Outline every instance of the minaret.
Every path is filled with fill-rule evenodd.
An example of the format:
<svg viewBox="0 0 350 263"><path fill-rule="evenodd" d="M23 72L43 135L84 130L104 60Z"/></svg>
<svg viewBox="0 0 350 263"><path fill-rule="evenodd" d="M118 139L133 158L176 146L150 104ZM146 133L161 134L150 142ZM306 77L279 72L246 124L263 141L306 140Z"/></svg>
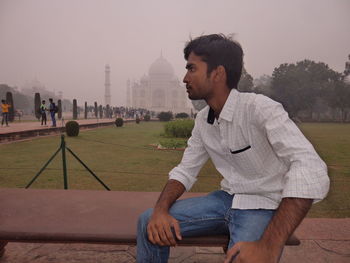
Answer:
<svg viewBox="0 0 350 263"><path fill-rule="evenodd" d="M111 105L111 101L110 84L110 66L107 64L105 67L105 105Z"/></svg>
<svg viewBox="0 0 350 263"><path fill-rule="evenodd" d="M131 107L132 106L131 103L130 85L130 81L128 78L127 83L127 96L126 100L127 98L126 105L127 107Z"/></svg>

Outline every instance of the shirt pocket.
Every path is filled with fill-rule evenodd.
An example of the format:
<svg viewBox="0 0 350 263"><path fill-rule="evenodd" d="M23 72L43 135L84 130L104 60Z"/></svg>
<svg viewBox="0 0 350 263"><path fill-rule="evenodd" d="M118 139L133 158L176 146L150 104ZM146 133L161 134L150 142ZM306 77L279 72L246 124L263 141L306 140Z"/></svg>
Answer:
<svg viewBox="0 0 350 263"><path fill-rule="evenodd" d="M230 161L233 167L242 175L253 176L257 176L262 170L262 166L261 161L257 154L254 150L251 145L245 145L247 146L239 147L230 147L229 149L229 153L228 153Z"/></svg>

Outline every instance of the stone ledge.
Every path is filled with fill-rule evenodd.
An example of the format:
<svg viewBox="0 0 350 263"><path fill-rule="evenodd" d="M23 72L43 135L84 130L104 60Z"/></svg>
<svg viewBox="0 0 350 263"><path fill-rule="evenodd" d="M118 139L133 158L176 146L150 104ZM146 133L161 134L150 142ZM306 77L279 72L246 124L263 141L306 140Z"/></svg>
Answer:
<svg viewBox="0 0 350 263"><path fill-rule="evenodd" d="M2 259L0 259L0 263L17 263L21 262L42 263L62 263L60 262L71 263L81 262L88 263L121 263L132 263L136 262L136 248L132 246L80 244L59 244L25 243L9 243L6 248L6 251ZM350 241L341 241L337 242L331 241L306 240L298 247L289 246L285 247L280 263L342 263L349 263ZM222 263L225 257L224 253L217 253L217 248L180 247L179 247L171 249L169 263ZM212 248L214 253L209 252ZM199 253L200 252L207 252L209 253ZM317 243L321 244L320 247Z"/></svg>

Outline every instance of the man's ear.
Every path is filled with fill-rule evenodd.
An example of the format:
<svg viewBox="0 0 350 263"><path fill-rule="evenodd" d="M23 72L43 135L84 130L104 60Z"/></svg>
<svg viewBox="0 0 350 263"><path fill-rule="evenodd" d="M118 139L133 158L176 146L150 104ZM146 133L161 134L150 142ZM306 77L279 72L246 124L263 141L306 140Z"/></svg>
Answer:
<svg viewBox="0 0 350 263"><path fill-rule="evenodd" d="M219 65L215 70L215 81L224 81L226 84L226 71L224 67L225 66Z"/></svg>

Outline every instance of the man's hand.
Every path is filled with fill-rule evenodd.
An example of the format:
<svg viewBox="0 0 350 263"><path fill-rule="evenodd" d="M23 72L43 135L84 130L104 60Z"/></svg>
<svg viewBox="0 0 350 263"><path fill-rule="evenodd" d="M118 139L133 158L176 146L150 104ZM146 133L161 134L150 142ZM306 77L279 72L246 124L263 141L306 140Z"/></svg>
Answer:
<svg viewBox="0 0 350 263"><path fill-rule="evenodd" d="M176 246L176 241L172 229L174 230L177 239L180 240L182 239L180 231L180 227L178 221L167 212L162 212L154 211L151 217L147 227L148 238L151 243L156 244L162 246Z"/></svg>
<svg viewBox="0 0 350 263"><path fill-rule="evenodd" d="M251 263L277 263L283 248L273 250L267 245L260 241L255 241L253 242L239 242L235 244L232 248L228 250L224 263L246 263L244 262Z"/></svg>
<svg viewBox="0 0 350 263"><path fill-rule="evenodd" d="M156 244L162 246L176 246L176 241L173 232L175 232L176 238L180 241L182 239L180 231L180 227L178 221L173 217L168 212L173 203L182 195L185 190L184 186L181 182L174 180L170 179L167 183L162 192L156 204L152 215L149 221L147 228L148 238L151 243Z"/></svg>

